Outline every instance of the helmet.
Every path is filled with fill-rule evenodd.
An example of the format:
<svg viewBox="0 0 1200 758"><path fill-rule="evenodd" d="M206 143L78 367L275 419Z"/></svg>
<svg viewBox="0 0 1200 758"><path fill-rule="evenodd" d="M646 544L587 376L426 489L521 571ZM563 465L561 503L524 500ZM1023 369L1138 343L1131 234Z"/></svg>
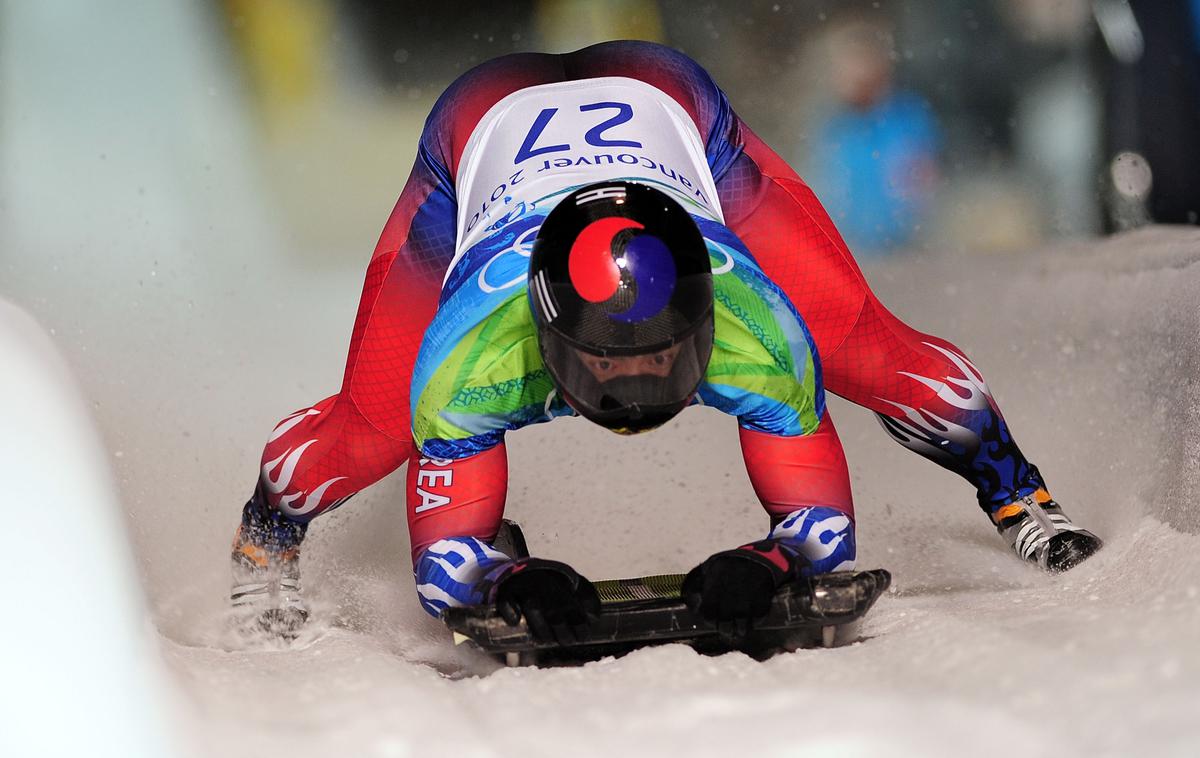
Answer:
<svg viewBox="0 0 1200 758"><path fill-rule="evenodd" d="M542 359L565 401L581 415L616 432L628 434L651 430L669 420L690 402L703 377L713 348L713 290L711 265L706 245L697 225L683 207L662 192L642 184L616 181L590 185L571 193L551 211L540 228L530 257L529 290Z"/></svg>

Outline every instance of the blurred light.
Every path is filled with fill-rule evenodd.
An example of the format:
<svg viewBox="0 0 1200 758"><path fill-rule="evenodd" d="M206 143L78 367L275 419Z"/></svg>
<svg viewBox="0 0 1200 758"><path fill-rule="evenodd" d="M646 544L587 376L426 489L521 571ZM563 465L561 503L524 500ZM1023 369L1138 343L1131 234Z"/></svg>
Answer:
<svg viewBox="0 0 1200 758"><path fill-rule="evenodd" d="M1123 151L1115 156L1110 165L1110 172L1111 180L1116 191L1126 198L1142 200L1148 197L1152 184L1152 170L1147 160L1141 155L1135 152Z"/></svg>
<svg viewBox="0 0 1200 758"><path fill-rule="evenodd" d="M1127 65L1135 63L1140 60L1144 52L1144 39L1139 25L1127 0L1097 0L1093 3L1094 13L1103 38L1111 54L1120 62Z"/></svg>

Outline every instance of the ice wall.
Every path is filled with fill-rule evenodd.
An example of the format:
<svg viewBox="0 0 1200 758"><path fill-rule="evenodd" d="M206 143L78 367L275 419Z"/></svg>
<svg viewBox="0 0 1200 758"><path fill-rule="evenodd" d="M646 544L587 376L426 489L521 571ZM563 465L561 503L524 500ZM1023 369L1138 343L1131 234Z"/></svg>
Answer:
<svg viewBox="0 0 1200 758"><path fill-rule="evenodd" d="M0 475L6 504L4 529L0 530L0 573L5 587L0 615L0 662L4 683L0 690L0 753L7 756L80 755L146 758L175 755L175 695L168 684L156 646L157 638L148 614L104 450L91 423L87 406L67 367L49 339L28 315L0 298Z"/></svg>

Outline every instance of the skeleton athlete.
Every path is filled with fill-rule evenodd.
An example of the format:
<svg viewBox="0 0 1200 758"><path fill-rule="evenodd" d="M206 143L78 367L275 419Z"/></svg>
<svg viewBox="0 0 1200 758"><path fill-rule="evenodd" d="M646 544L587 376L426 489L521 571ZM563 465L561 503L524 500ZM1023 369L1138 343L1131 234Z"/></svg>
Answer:
<svg viewBox="0 0 1200 758"><path fill-rule="evenodd" d="M449 605L496 603L513 622L523 615L538 636L561 638L588 620L597 603L593 586L564 563L506 555L495 547L507 490L506 432L575 413L622 434L659 427L689 404L703 404L737 417L745 466L772 526L763 540L712 555L689 574L684 594L703 615L719 623L746 622L765 612L777 586L796 577L852 568L855 560L854 515L845 458L824 401L825 388L873 411L892 438L971 482L983 510L1019 556L1052 571L1069 568L1101 547L1097 537L1071 524L1015 443L981 374L956 346L905 326L879 303L819 201L799 177L736 116L725 95L698 64L671 48L643 42L609 42L564 55L516 54L487 62L459 78L440 98L426 122L414 167L368 266L341 392L284 418L271 435L234 543L234 603L265 619L303 621L297 555L309 521L408 462L407 511L418 596L434 616Z"/></svg>

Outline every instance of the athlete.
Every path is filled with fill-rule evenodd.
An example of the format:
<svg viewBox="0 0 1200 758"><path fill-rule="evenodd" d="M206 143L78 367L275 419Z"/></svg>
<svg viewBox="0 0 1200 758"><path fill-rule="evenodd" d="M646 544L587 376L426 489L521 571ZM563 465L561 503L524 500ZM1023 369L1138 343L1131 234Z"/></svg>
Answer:
<svg viewBox="0 0 1200 758"><path fill-rule="evenodd" d="M524 616L536 637L568 640L599 606L593 585L564 563L508 555L496 544L507 491L506 431L576 413L623 435L652 430L691 404L705 404L738 418L744 463L772 526L763 540L715 554L691 571L683 588L690 604L714 622L743 624L765 613L777 587L798 577L854 567L854 514L845 458L824 402L824 387L874 411L892 438L970 481L984 512L1020 557L1051 571L1066 570L1099 549L1101 540L1071 523L1016 445L980 372L956 346L905 326L879 303L814 193L733 112L726 97L697 63L671 48L643 42L608 42L565 55L517 54L487 62L462 76L441 96L425 124L416 163L369 264L340 393L286 417L269 436L258 481L234 540L234 604L266 624L289 626L305 619L297 557L308 523L407 462L407 512L419 601L434 616L450 605L495 603L512 623Z"/></svg>

